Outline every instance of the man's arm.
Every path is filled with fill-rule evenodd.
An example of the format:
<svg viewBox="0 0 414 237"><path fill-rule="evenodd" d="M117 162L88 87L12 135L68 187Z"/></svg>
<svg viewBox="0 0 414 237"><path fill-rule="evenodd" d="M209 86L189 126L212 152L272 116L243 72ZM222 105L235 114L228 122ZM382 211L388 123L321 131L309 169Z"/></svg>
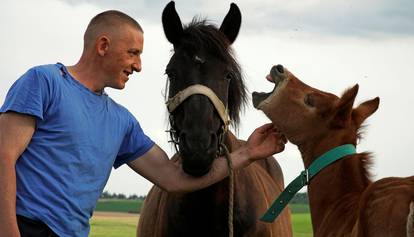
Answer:
<svg viewBox="0 0 414 237"><path fill-rule="evenodd" d="M174 163L168 159L168 157L162 149L155 144L148 152L128 164L133 169L138 173L161 188L169 192L189 192L204 188L219 181L228 176L228 168L226 159L222 157L217 158L213 163L211 170L205 175L201 177L194 177L189 175L182 171L181 166ZM247 166L254 161L260 159L268 157L276 153L283 151L286 140L283 135L279 133L273 128L272 124L267 124L256 129L249 138L245 145L230 154L234 170L239 169Z"/></svg>
<svg viewBox="0 0 414 237"><path fill-rule="evenodd" d="M8 112L0 115L0 193L2 197L0 199L0 237L15 237L20 236L17 224L16 213L16 180L15 165L18 158L26 148L31 139L35 129L35 120L32 116L20 114L12 112Z"/></svg>

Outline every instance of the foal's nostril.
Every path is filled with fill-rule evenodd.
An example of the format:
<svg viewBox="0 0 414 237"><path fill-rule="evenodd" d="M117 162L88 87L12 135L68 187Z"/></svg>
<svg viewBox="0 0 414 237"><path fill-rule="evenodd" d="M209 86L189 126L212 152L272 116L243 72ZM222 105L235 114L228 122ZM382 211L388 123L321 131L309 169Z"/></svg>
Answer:
<svg viewBox="0 0 414 237"><path fill-rule="evenodd" d="M282 65L278 64L276 67L276 69L279 73L283 74L284 72L284 67Z"/></svg>

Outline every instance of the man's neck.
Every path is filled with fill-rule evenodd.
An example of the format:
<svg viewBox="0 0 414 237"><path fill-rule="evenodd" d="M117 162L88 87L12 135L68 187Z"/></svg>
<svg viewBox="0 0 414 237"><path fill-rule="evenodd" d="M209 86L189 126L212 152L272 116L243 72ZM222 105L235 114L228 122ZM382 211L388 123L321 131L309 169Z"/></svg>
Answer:
<svg viewBox="0 0 414 237"><path fill-rule="evenodd" d="M97 70L95 65L83 63L80 60L78 63L72 66L68 66L67 69L71 76L93 92L99 94L101 94L104 88L104 84L99 80L99 70Z"/></svg>

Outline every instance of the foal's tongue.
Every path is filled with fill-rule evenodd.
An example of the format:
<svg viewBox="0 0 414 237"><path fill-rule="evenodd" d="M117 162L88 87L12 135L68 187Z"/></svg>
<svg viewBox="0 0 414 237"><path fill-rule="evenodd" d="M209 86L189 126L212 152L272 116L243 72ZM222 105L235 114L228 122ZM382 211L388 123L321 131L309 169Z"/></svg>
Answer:
<svg viewBox="0 0 414 237"><path fill-rule="evenodd" d="M274 80L270 74L269 73L266 77L267 80L273 83L275 83Z"/></svg>

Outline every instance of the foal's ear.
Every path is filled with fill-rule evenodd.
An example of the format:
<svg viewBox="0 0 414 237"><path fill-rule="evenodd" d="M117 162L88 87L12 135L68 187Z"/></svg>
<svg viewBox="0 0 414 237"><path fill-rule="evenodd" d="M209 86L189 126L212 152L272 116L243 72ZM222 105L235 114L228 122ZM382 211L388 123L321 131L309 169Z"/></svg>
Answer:
<svg viewBox="0 0 414 237"><path fill-rule="evenodd" d="M220 27L220 31L224 33L231 44L235 41L239 32L241 24L241 13L238 7L235 3L231 3L230 9L226 16L225 17Z"/></svg>
<svg viewBox="0 0 414 237"><path fill-rule="evenodd" d="M374 113L378 108L380 100L379 97L376 97L376 98L364 102L354 109L352 113L352 118L357 126L358 128L364 121L364 120Z"/></svg>
<svg viewBox="0 0 414 237"><path fill-rule="evenodd" d="M169 42L175 45L179 42L181 38L183 33L183 29L181 21L176 11L175 6L175 2L171 0L164 9L162 15L162 22L165 35Z"/></svg>
<svg viewBox="0 0 414 237"><path fill-rule="evenodd" d="M354 102L356 96L358 92L359 87L357 83L355 86L345 91L335 106L334 111L334 117L332 123L334 127L344 128L344 127L348 126L350 121L351 121L351 115Z"/></svg>

